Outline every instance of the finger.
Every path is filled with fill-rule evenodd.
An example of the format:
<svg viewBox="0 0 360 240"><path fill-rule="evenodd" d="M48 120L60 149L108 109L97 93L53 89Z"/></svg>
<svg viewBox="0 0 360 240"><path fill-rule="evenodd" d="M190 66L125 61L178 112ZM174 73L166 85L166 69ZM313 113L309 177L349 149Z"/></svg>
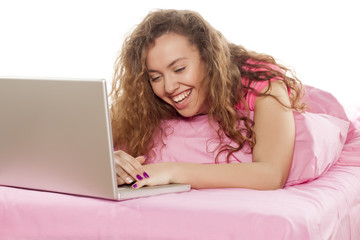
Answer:
<svg viewBox="0 0 360 240"><path fill-rule="evenodd" d="M135 158L125 152L120 150L115 152L115 156L117 156L119 161L120 161L120 164L125 164L125 162L120 160L124 160L130 164L135 168L141 168L141 163L146 161L144 156L142 156ZM136 159L137 161L134 160ZM118 163L119 165L119 162L117 162Z"/></svg>
<svg viewBox="0 0 360 240"><path fill-rule="evenodd" d="M144 179L140 181L135 181L137 182L133 183L132 188L137 189L138 189L144 186L149 185L147 184L151 182L151 178L150 180L148 175L147 178Z"/></svg>
<svg viewBox="0 0 360 240"><path fill-rule="evenodd" d="M123 183L129 184L133 183L135 180L119 166L116 166L116 172L118 176L117 178L119 183L125 184Z"/></svg>
<svg viewBox="0 0 360 240"><path fill-rule="evenodd" d="M140 156L135 158L142 166L144 164L147 158L147 156L145 155Z"/></svg>
<svg viewBox="0 0 360 240"><path fill-rule="evenodd" d="M121 185L125 184L124 180L120 177L118 175L117 178L117 185Z"/></svg>
<svg viewBox="0 0 360 240"><path fill-rule="evenodd" d="M117 176L117 183L118 187L120 185L126 185L124 184L128 185L134 183L134 180L130 180L129 182L123 180L121 177Z"/></svg>
<svg viewBox="0 0 360 240"><path fill-rule="evenodd" d="M142 180L144 181L139 181L135 182L132 186L132 188L137 189L138 189L146 185L147 180Z"/></svg>
<svg viewBox="0 0 360 240"><path fill-rule="evenodd" d="M141 180L145 179L143 178L148 178L149 176L144 170L142 166L139 161L133 158L133 157L126 153L122 151L117 151L116 154L115 162L128 174L134 179ZM139 157L142 162L145 158L143 156L141 156Z"/></svg>
<svg viewBox="0 0 360 240"><path fill-rule="evenodd" d="M122 178L119 176L117 176L117 185L131 184L134 183L134 180L130 178L128 180L124 181L123 178Z"/></svg>
<svg viewBox="0 0 360 240"><path fill-rule="evenodd" d="M121 169L134 179L138 180L142 180L146 177L143 176L143 171L142 171L135 166L128 162L124 162L121 166ZM123 173L122 175L124 175ZM121 170L120 171L121 173Z"/></svg>

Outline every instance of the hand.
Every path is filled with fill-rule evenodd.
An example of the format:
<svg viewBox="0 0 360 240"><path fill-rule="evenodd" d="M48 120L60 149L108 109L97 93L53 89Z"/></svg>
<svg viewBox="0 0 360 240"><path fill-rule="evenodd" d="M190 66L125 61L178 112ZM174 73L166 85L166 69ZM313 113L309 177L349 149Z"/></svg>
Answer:
<svg viewBox="0 0 360 240"><path fill-rule="evenodd" d="M142 165L145 161L145 157L144 156L140 156L135 158L125 152L120 150L121 151L116 151L114 154L116 166L117 180L118 185L129 184L130 184L138 180L142 181L141 180L149 178L149 176L145 171L145 170Z"/></svg>
<svg viewBox="0 0 360 240"><path fill-rule="evenodd" d="M170 169L174 169L173 166L177 163L171 162L164 162L166 163L162 163L143 165L143 169L148 173L149 177L139 181L135 182L132 186L134 188L138 188L142 187L146 185L148 186L163 185L167 184L172 183L172 170Z"/></svg>

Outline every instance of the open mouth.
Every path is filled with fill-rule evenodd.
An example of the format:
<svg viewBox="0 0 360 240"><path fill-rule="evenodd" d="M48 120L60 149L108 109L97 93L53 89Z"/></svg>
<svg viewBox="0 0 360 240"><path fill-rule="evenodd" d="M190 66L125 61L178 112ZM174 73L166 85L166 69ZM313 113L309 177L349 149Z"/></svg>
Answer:
<svg viewBox="0 0 360 240"><path fill-rule="evenodd" d="M192 91L192 89L189 90L184 92L172 98L172 99L175 103L179 104L185 101Z"/></svg>

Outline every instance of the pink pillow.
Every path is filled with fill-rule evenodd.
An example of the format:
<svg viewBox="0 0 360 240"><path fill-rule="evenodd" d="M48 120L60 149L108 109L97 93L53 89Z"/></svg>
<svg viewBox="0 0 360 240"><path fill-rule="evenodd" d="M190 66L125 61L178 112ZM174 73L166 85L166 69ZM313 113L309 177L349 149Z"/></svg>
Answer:
<svg viewBox="0 0 360 240"><path fill-rule="evenodd" d="M349 127L349 122L327 114L309 113L300 114L294 112L294 116L296 128L296 136L293 160L288 179L285 186L289 186L309 181L318 177L327 172L329 168L337 162L342 151L347 135Z"/></svg>
<svg viewBox="0 0 360 240"><path fill-rule="evenodd" d="M309 181L314 179L327 172L330 167L335 164L339 157L346 139L349 126L349 122L326 114L308 113L300 114L294 112L294 116L296 128L296 136L293 160L288 179L285 186L289 186ZM147 161L148 164L165 161L184 162L191 162L207 164L213 164L217 153L216 148L218 145L215 132L208 123L207 116L199 116L189 121L167 121L169 134L163 139L163 143L156 145ZM230 162L252 162L252 155L248 153L248 149L244 149L235 153L230 157ZM226 163L226 153L220 155L219 160L220 163ZM226 138L227 142L231 140Z"/></svg>

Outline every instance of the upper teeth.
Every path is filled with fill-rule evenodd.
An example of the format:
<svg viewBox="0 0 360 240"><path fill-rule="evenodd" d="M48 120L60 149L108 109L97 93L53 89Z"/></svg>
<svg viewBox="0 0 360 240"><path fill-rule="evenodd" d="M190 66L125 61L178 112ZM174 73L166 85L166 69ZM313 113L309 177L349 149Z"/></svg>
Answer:
<svg viewBox="0 0 360 240"><path fill-rule="evenodd" d="M173 102L174 101L177 103L185 99L190 94L191 90L186 91L188 92L184 92L180 94L173 98Z"/></svg>

